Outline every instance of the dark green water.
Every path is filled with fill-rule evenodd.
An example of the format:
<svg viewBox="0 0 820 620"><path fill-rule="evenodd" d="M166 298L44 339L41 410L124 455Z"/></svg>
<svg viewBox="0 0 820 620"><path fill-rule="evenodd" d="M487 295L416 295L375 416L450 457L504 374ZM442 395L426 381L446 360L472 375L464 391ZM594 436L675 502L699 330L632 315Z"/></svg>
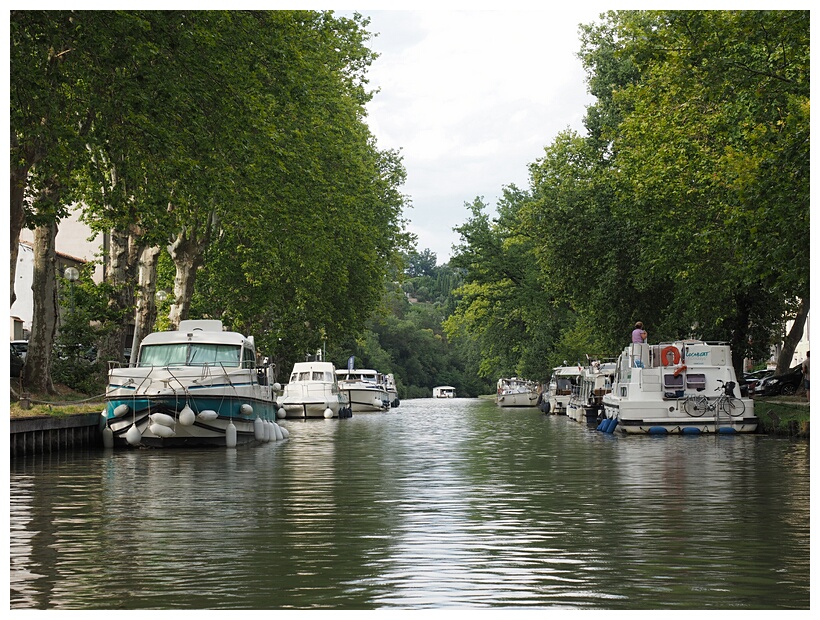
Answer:
<svg viewBox="0 0 820 620"><path fill-rule="evenodd" d="M408 400L388 413L358 414L347 420L284 421L290 440L234 450L104 451L12 460L10 467L10 609L440 609L448 608L659 609L810 609L809 444L761 436L627 437L604 435L563 417L546 416L535 410L499 409L491 400Z"/></svg>

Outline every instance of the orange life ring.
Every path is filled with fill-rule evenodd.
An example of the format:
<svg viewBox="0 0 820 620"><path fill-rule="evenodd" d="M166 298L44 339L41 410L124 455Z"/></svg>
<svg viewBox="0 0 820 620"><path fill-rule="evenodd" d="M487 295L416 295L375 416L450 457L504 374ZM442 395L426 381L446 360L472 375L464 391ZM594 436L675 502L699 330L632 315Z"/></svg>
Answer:
<svg viewBox="0 0 820 620"><path fill-rule="evenodd" d="M661 350L662 366L676 365L680 363L681 357L680 351L674 346L670 345L665 347ZM672 362L670 365L668 354L672 353L673 357Z"/></svg>

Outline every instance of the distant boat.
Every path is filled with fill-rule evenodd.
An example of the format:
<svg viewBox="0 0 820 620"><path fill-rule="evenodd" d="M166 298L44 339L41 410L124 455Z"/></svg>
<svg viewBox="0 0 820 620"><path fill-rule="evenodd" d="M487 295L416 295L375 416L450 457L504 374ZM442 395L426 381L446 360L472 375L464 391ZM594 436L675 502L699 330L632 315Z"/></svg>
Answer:
<svg viewBox="0 0 820 620"><path fill-rule="evenodd" d="M287 418L339 418L350 417L351 413L347 396L341 391L337 382L336 369L332 362L320 361L297 362L294 366L288 384L284 386L282 397L279 402L280 406L279 416Z"/></svg>
<svg viewBox="0 0 820 620"><path fill-rule="evenodd" d="M439 386L433 388L433 398L455 398L456 394L456 389L451 386Z"/></svg>
<svg viewBox="0 0 820 620"><path fill-rule="evenodd" d="M337 369L336 374L340 391L346 395L352 412L366 412L385 411L390 408L390 398L386 386L379 378L379 373L371 369Z"/></svg>
<svg viewBox="0 0 820 620"><path fill-rule="evenodd" d="M180 446L228 446L281 439L288 433L275 423L277 408L271 366L266 363L257 365L254 338L224 330L219 320L185 320L176 331L154 332L143 339L135 362L127 367L111 361L106 396L106 408L103 412L103 439L117 446L173 447Z"/></svg>
<svg viewBox="0 0 820 620"><path fill-rule="evenodd" d="M540 396L538 386L534 382L515 377L509 378L502 378L498 380L496 401L497 405L505 407L533 407L537 406Z"/></svg>

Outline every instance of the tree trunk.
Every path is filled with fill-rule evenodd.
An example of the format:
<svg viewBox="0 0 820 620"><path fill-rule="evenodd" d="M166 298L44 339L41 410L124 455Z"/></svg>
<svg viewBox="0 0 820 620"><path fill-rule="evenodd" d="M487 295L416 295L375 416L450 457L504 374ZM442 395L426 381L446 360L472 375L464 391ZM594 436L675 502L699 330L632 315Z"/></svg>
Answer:
<svg viewBox="0 0 820 620"><path fill-rule="evenodd" d="M808 295L801 301L791 329L784 340L782 349L778 359L775 374L781 374L787 371L791 366L791 362L797 345L803 335L810 305Z"/></svg>
<svg viewBox="0 0 820 620"><path fill-rule="evenodd" d="M138 244L134 235L129 231L112 230L110 234L109 255L109 268L107 272L107 282L112 288L112 293L108 303L109 309L114 316L120 316L121 320L116 320L110 325L100 343L98 358L102 360L123 362L128 328L128 319L134 316L134 294L137 266L143 248Z"/></svg>
<svg viewBox="0 0 820 620"><path fill-rule="evenodd" d="M34 273L32 287L34 300L32 326L27 355L23 375L23 384L34 393L50 394L55 392L51 376L53 345L57 332L58 306L58 298L56 274L56 255L55 242L58 226L55 221L35 229L34 250Z"/></svg>
<svg viewBox="0 0 820 620"><path fill-rule="evenodd" d="M152 331L157 317L157 313L155 297L156 293L156 262L161 249L157 246L146 248L142 251L138 266L138 288L136 296L135 321L135 328L131 346L131 363L135 362L141 340Z"/></svg>
<svg viewBox="0 0 820 620"><path fill-rule="evenodd" d="M174 262L176 269L176 273L174 281L174 297L169 316L170 322L174 329L178 328L180 321L188 318L191 299L195 284L196 272L203 263L203 253L209 244L212 233L216 226L216 217L212 210L201 232L196 225L185 226L169 246L168 250Z"/></svg>
<svg viewBox="0 0 820 620"><path fill-rule="evenodd" d="M20 162L14 161L14 155L17 151L17 139L12 134L12 158L10 174L10 279L10 306L14 304L16 297L14 288L16 279L16 268L18 257L19 237L25 222L25 216L24 201L29 172L34 162L35 157L30 153L21 154Z"/></svg>

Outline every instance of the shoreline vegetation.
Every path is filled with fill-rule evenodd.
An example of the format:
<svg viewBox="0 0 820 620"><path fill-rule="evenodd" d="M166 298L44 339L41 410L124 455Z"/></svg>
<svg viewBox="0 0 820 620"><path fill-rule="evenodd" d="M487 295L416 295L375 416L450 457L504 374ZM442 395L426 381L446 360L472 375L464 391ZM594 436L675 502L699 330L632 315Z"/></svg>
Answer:
<svg viewBox="0 0 820 620"><path fill-rule="evenodd" d="M803 394L792 396L781 396L766 398L754 398L755 413L759 419L758 434L770 434L805 439L809 438L810 407ZM89 396L75 392L63 387L58 387L57 394L49 395L32 394L27 397L30 403L26 409L17 398L12 400L10 406L10 417L15 418L52 416L57 417L101 411L105 406L103 395ZM484 395L479 398L492 399L495 395Z"/></svg>

